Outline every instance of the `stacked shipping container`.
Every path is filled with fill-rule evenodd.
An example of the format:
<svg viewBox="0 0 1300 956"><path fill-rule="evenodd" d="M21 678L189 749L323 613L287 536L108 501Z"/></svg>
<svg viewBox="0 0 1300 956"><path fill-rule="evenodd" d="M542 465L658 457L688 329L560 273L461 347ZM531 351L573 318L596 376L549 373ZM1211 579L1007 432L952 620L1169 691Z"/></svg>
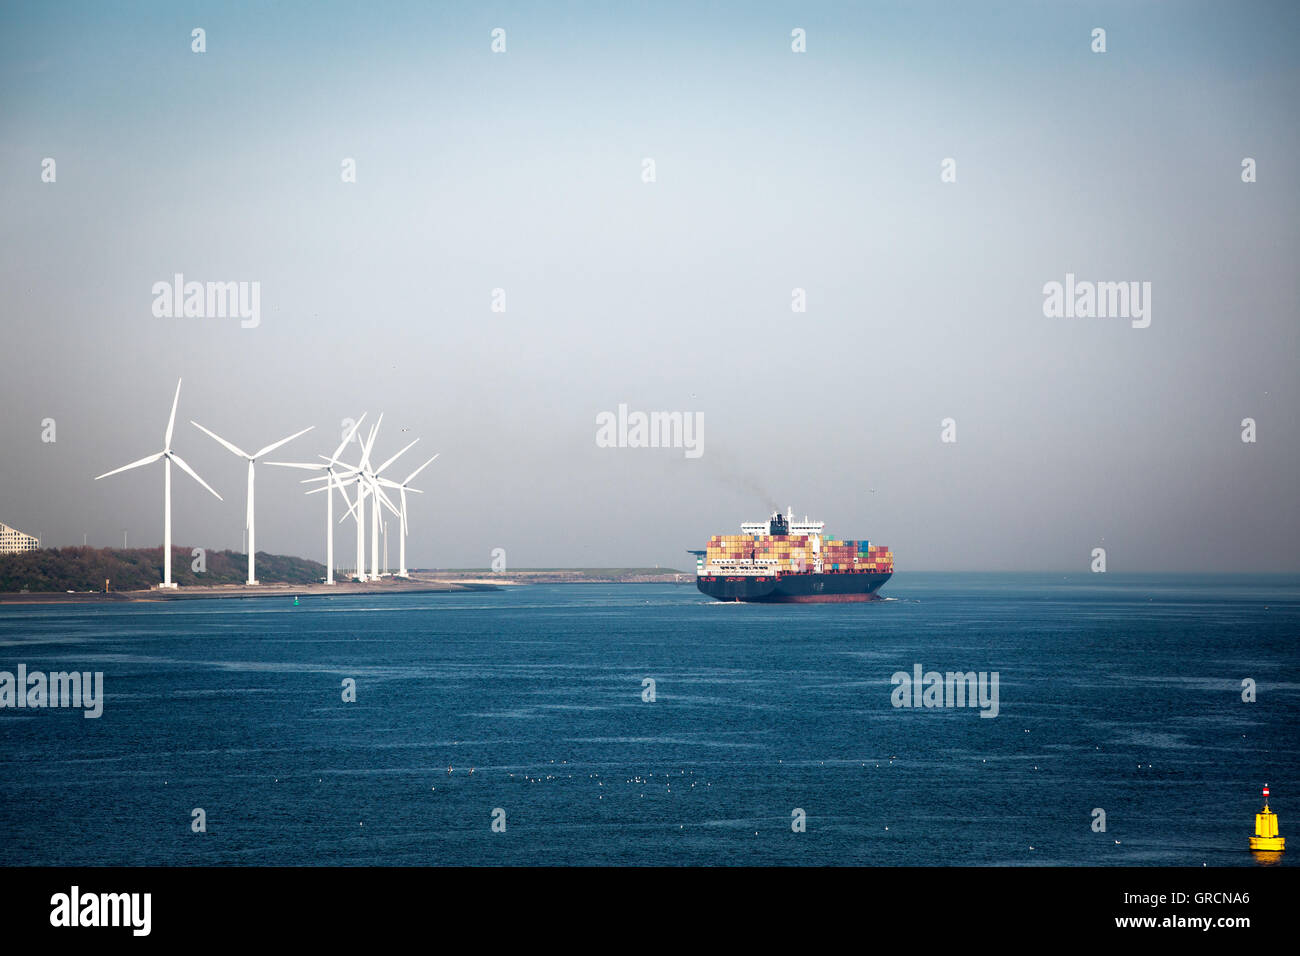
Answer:
<svg viewBox="0 0 1300 956"><path fill-rule="evenodd" d="M824 539L822 546L823 571L863 571L881 573L893 573L893 556L891 551L883 546L873 546L867 541Z"/></svg>
<svg viewBox="0 0 1300 956"><path fill-rule="evenodd" d="M809 535L752 536L748 535L715 535L708 541L705 564L724 567L745 564L771 565L781 573L806 573L814 570L814 563L819 553ZM868 541L821 539L820 550L823 571L893 573L893 554L885 546L871 546Z"/></svg>

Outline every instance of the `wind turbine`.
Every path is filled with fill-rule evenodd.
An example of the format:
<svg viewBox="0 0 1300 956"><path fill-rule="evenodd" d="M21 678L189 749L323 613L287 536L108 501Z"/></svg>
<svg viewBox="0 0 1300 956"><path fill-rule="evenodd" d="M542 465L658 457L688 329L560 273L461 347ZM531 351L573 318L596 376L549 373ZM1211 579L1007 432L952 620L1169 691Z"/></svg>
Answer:
<svg viewBox="0 0 1300 956"><path fill-rule="evenodd" d="M370 466L369 459L382 419L382 413L371 431L363 450L360 466L360 476L363 482L364 493L372 494L372 523L371 566L371 579L379 580L378 546L380 515L380 499L367 471ZM359 494L358 501L359 510L364 494ZM364 530L364 512L359 515ZM361 557L364 563L364 547Z"/></svg>
<svg viewBox="0 0 1300 956"><path fill-rule="evenodd" d="M370 448L368 448L363 462L363 466L370 492L374 497L372 515L372 566L378 578L378 527L380 520L380 505L381 501L395 516L401 517L401 513L386 496L380 486L380 474L419 440L415 439L374 470L368 470Z"/></svg>
<svg viewBox="0 0 1300 956"><path fill-rule="evenodd" d="M338 521L340 525L350 517L355 517L357 522L357 541L355 578L362 583L368 579L364 566L364 536L363 511L359 510L360 503L365 491L359 471L355 466L348 466L336 459L329 463L343 470L335 473L335 481L339 490L348 506L347 510ZM357 502L355 507L346 490L346 484L357 484ZM315 478L303 479L303 483L312 483L329 480L327 475ZM328 488L327 484L307 491L307 495L324 491Z"/></svg>
<svg viewBox="0 0 1300 956"><path fill-rule="evenodd" d="M339 524L350 516L354 516L357 524L355 577L360 582L366 582L364 539L364 512L362 504L366 489L361 465L351 466L339 460L336 456L326 459L328 465L332 467L336 466L346 470L348 480L357 485L357 500L355 506L348 499L343 481L338 481L339 488L349 506L347 514L340 518ZM372 442L383 416L381 412L375 426L371 429L368 440L364 441L357 434L356 439L362 447L364 465L368 442ZM321 481L321 478L304 479L304 483ZM309 493L314 493L323 489L313 489Z"/></svg>
<svg viewBox="0 0 1300 956"><path fill-rule="evenodd" d="M292 440L311 430L314 426L309 427L264 447L251 455L198 423L191 420L192 424L236 455L248 460L247 501L246 526L248 533L247 553L248 561L248 574L247 585L258 585L255 574L255 530L254 493L255 461Z"/></svg>
<svg viewBox="0 0 1300 956"><path fill-rule="evenodd" d="M331 461L327 463L301 463L267 462L271 465L317 471L325 471L327 498L327 570L326 585L334 585L333 510L332 490L336 485L351 509L351 504L345 488L336 471L334 462L350 442L367 414L363 413L361 417L355 421L331 457ZM321 489L312 489L308 494L314 493Z"/></svg>
<svg viewBox="0 0 1300 956"><path fill-rule="evenodd" d="M362 505L365 489L362 476L359 471L355 475L357 490L357 498L355 510L356 530L356 576L359 581L365 582L368 578L365 568L365 542L364 509ZM349 504L349 513L353 512L353 506ZM345 519L341 518L340 523Z"/></svg>
<svg viewBox="0 0 1300 956"><path fill-rule="evenodd" d="M355 516L357 525L357 566L359 579L364 582L368 577L365 570L365 518L363 500L370 489L367 485L365 472L368 466L370 452L382 422L383 414L381 413L369 432L367 439L363 443L358 440L362 447L362 455L359 465L354 469L357 485L357 495ZM377 563L369 577L371 579L378 579ZM376 523L378 505L376 500ZM374 546L377 550L377 539Z"/></svg>
<svg viewBox="0 0 1300 956"><path fill-rule="evenodd" d="M164 447L162 451L98 476L93 480L99 480L103 478L158 461L161 458L164 462L164 531L163 554L163 580L160 587L170 589L178 587L171 579L171 467L172 461L218 499L223 500L188 464L171 450L171 443L182 380L178 378L178 383L168 424L165 432Z"/></svg>
<svg viewBox="0 0 1300 956"><path fill-rule="evenodd" d="M401 524L399 542L399 568L398 576L405 578L410 577L406 568L405 543L408 531L406 492L423 493L419 490L412 488L410 484L418 474L439 457L440 453L435 455L410 474L401 484L388 479L379 479L379 483L387 487L399 489L400 495L400 512Z"/></svg>
<svg viewBox="0 0 1300 956"><path fill-rule="evenodd" d="M368 464L368 457L383 417L382 412L369 432L367 439L363 443L358 436L358 441L362 448L362 455L359 465L355 467L354 472L357 488L357 497L355 509L355 518L357 526L357 577L363 582L369 578L378 579L377 567L369 577L365 569L365 518L363 501L368 490L366 484L364 472Z"/></svg>
<svg viewBox="0 0 1300 956"><path fill-rule="evenodd" d="M413 445L413 441L376 469L370 465L370 457L383 417L382 413L371 429L366 440L361 442L362 453L359 465L349 466L335 457L324 459L330 464L348 469L350 478L356 483L358 491L355 506L349 502L349 516L354 516L357 523L357 577L363 581L368 580L365 568L364 526L365 522L364 502L367 495L372 496L371 569L369 577L377 580L380 576L379 545L381 504L396 516L400 516L400 512L379 486L377 475ZM305 480L311 482L323 480L321 477Z"/></svg>

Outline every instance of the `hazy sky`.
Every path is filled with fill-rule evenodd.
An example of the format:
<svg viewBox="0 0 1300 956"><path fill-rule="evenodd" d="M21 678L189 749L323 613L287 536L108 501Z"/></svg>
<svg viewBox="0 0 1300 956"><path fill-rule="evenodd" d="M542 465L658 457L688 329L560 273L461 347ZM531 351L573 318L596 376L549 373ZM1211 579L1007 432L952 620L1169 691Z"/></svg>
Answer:
<svg viewBox="0 0 1300 956"><path fill-rule="evenodd" d="M891 4L9 3L0 8L0 358L0 521L42 536L46 546L161 542L162 465L94 482L93 476L159 450L177 377L185 376L174 446L226 499L223 504L174 471L174 542L239 548L244 520L244 464L189 424L191 418L249 450L312 424L316 429L272 457L302 461L333 449L344 417L385 412L376 457L422 439L390 472L397 479L438 451L410 504L412 566L485 566L498 546L511 566L692 564L683 552L780 506L826 520L831 532L893 546L900 573L912 569L1087 569L1092 547L1107 547L1109 570L1300 570L1298 335L1300 8L1291 3ZM303 497L296 472L258 469L258 548L324 559L324 496ZM1045 318L1042 288L1072 272L1081 280L1151 282L1151 327L1116 318ZM181 272L187 280L260 282L260 326L229 318L155 318L152 286ZM703 413L703 451L596 447L596 415L619 407ZM335 534L343 562L354 552L352 525ZM1242 158L1256 159L1258 182L1242 183ZM1244 417L1257 420L1258 442L1241 442ZM791 52L793 28L806 30L807 53ZM1106 53L1091 52L1093 28L1106 29ZM792 289L806 289L807 312L792 312ZM946 417L956 419L957 442L939 440ZM206 53L191 52L194 27L206 30ZM956 182L940 182L943 159L956 160ZM495 27L506 30L506 53L490 50ZM341 181L343 159L356 160L356 183ZM56 182L41 182L45 157L56 160ZM57 441L42 442L43 419L55 419ZM506 312L492 312L493 289L505 289Z"/></svg>

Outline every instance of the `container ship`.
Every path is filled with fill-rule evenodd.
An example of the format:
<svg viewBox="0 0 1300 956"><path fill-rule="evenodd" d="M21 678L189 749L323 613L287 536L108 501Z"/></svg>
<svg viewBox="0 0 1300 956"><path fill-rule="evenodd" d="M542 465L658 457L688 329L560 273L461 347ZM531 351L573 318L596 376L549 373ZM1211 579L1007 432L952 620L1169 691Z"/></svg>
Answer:
<svg viewBox="0 0 1300 956"><path fill-rule="evenodd" d="M740 535L714 535L704 551L690 551L697 557L697 588L717 600L748 602L794 603L860 602L879 599L877 592L893 574L893 553L885 546L872 545L869 541L840 540L823 536L824 522L795 521L791 508L785 516L775 511L766 522L742 523Z"/></svg>

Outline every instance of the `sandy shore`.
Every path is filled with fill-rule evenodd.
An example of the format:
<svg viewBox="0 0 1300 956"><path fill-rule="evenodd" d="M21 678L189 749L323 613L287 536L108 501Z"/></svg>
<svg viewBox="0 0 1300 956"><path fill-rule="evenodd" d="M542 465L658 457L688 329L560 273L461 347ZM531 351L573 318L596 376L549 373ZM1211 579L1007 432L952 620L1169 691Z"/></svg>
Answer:
<svg viewBox="0 0 1300 956"><path fill-rule="evenodd" d="M71 593L61 592L0 593L0 604L86 604L213 599L283 598L328 595L377 595L403 593L443 593L498 590L502 588L532 584L619 583L694 583L694 576L679 572L622 572L618 569L548 569L544 570L522 570L498 574L480 571L438 571L412 572L408 579L387 577L375 582L360 583L340 581L334 585L316 584L301 585L268 583L252 586L238 584L207 586L193 585L167 590L156 588L136 591L86 592Z"/></svg>
<svg viewBox="0 0 1300 956"><path fill-rule="evenodd" d="M457 592L495 590L502 582L458 582L384 579L378 582L298 585L285 584L189 586L166 590L160 588L138 591L120 591L88 593L46 592L16 593L0 593L0 604L42 604L151 602L201 599L287 598L326 595L371 595L407 593Z"/></svg>

